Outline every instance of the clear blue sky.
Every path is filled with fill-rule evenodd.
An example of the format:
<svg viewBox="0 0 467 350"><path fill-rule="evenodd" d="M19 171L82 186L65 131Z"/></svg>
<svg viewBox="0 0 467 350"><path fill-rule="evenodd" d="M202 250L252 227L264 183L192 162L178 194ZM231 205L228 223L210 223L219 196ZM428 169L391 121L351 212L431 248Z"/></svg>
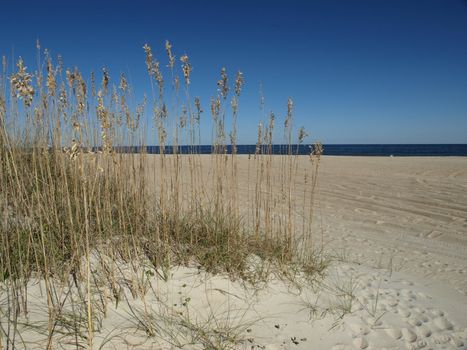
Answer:
<svg viewBox="0 0 467 350"><path fill-rule="evenodd" d="M55 55L61 54L67 67L79 66L83 72L98 71L104 66L109 68L111 77L117 78L121 71L129 75L137 92L141 94L148 86L142 46L147 42L152 46L155 56L165 61L164 42L170 40L178 57L185 52L189 55L194 68L192 94L200 96L206 111L204 118L209 119L209 97L216 94L216 85L221 67L225 66L230 78L239 70L244 72L246 84L240 104L240 143L255 143L256 126L260 118L258 90L259 82L263 83L267 110L273 110L278 118L284 119L288 95L295 101L295 125L305 127L311 134L309 141L319 139L325 143L467 143L467 0L402 0L242 1L119 1L11 1L3 2L0 8L0 52L9 56L23 56L29 67L34 67L36 38ZM210 135L210 128L206 122L203 135ZM211 142L206 136L204 144Z"/></svg>

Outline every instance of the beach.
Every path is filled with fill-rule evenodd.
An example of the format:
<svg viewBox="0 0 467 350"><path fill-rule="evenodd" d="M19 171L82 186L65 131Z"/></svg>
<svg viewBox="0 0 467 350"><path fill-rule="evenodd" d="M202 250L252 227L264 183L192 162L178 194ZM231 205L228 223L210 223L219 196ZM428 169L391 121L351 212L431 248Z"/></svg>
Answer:
<svg viewBox="0 0 467 350"><path fill-rule="evenodd" d="M312 228L314 245L322 250L328 264L322 275L309 281L299 273L286 279L272 271L268 280L257 284L245 283L223 274L212 274L193 264L172 267L168 279L150 275L141 282L148 293L143 297L126 293L122 301L116 304L109 299L93 340L94 348L113 349L231 348L237 349L467 349L467 159L452 157L343 157L325 156L320 159L318 180L315 191ZM43 280L31 280L28 285L29 323L37 325L48 323L44 311L47 307ZM249 193L254 186L252 157L237 156L239 202L253 200ZM30 329L24 329L18 347L39 348L47 342L43 335ZM197 163L207 192L212 184L213 156L200 156ZM118 266L123 284L135 279L134 272L144 274L145 266L136 267L132 262L119 261ZM297 180L292 193L300 208L301 195L311 183ZM55 339L56 345L65 348L74 348L73 336L66 334ZM91 268L99 281L103 258L96 254ZM271 177L278 180L281 176L280 157L276 155ZM190 179L181 164L182 188L190 188ZM309 165L309 157L297 157L297 167ZM262 262L252 256L250 269L262 268ZM149 156L148 163L159 169L159 156ZM103 286L101 292L105 296L109 293ZM147 179L157 178L151 171ZM280 192L278 185L272 190Z"/></svg>

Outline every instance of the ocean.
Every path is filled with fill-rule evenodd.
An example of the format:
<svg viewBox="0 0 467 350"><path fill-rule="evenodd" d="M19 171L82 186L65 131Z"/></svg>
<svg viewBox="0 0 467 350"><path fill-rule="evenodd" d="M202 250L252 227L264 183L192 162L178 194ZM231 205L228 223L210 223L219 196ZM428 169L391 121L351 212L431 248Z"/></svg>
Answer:
<svg viewBox="0 0 467 350"><path fill-rule="evenodd" d="M460 156L464 157L467 156L467 144L327 144L323 145L324 151L323 155L348 156ZM210 154L213 150L212 145L202 145L198 146L178 146L178 153L184 154L191 153ZM302 155L306 155L310 153L310 146L307 144L303 145L292 145L292 153ZM256 149L256 145L237 145L237 154L254 154ZM272 145L272 153L278 155L287 154L288 145ZM156 154L161 152L159 146L147 146L147 152L151 154ZM165 153L173 153L173 148L170 146L166 146ZM137 152L140 150L136 148L127 149L126 147L125 151ZM226 146L227 153L231 153L231 145ZM262 146L263 153L266 153L266 146Z"/></svg>

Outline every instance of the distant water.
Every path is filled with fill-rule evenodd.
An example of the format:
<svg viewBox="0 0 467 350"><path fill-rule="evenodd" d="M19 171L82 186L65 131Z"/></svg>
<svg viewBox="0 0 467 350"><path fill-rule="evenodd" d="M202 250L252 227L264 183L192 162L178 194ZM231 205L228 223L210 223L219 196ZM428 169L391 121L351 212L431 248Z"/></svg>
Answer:
<svg viewBox="0 0 467 350"><path fill-rule="evenodd" d="M324 146L324 155L355 156L467 156L467 144L328 144ZM201 145L199 146L178 146L178 153L184 154L191 153L209 154L213 152L213 147L210 145ZM256 145L237 145L237 154L254 154L256 149ZM310 145L292 145L292 153L296 154L305 155L310 153ZM288 153L288 145L273 145L271 153L279 155ZM147 146L147 152L151 154L156 154L161 152L159 146ZM122 151L131 152L139 152L138 148L126 148ZM170 146L166 146L165 153L173 153L174 149ZM227 153L231 153L232 148L229 144L226 148ZM262 147L262 153L266 153L266 147Z"/></svg>

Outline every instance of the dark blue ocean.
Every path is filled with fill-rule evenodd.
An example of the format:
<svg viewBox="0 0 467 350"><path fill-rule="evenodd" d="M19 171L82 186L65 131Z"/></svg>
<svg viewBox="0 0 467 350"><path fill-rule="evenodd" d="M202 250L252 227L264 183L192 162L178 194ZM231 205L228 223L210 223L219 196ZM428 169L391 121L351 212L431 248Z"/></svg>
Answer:
<svg viewBox="0 0 467 350"><path fill-rule="evenodd" d="M355 156L467 156L467 144L324 144L324 155ZM213 152L213 147L210 145L202 145L200 146L178 146L177 153L183 154L192 153L209 154ZM306 155L310 153L310 145L292 145L292 154ZM237 145L237 154L254 154L256 149L256 145ZM288 153L288 145L273 145L271 153L279 155ZM159 146L146 146L147 153L154 154L160 153ZM139 148L125 148L124 151L129 152L140 152ZM165 153L174 153L174 149L170 146L165 146ZM231 153L231 145L226 146L226 153ZM267 153L266 147L262 147L262 153Z"/></svg>

